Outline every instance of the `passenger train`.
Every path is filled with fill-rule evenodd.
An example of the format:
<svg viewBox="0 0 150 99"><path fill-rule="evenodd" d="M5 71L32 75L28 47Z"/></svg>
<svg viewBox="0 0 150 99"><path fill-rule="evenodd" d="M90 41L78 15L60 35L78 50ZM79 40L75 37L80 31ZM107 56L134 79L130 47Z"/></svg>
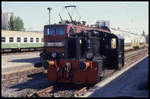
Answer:
<svg viewBox="0 0 150 99"><path fill-rule="evenodd" d="M15 31L5 30L1 30L1 52L6 52L17 51L32 50L40 50L42 49L44 45L43 38L43 32L31 32Z"/></svg>
<svg viewBox="0 0 150 99"><path fill-rule="evenodd" d="M117 35L121 35L120 36L124 37L125 41L124 42L124 47L125 45L124 49L125 51L134 50L140 48L146 47L146 38L145 40L144 36L134 33L131 32L126 30L127 31L124 30L112 28L110 28L112 34L113 33Z"/></svg>

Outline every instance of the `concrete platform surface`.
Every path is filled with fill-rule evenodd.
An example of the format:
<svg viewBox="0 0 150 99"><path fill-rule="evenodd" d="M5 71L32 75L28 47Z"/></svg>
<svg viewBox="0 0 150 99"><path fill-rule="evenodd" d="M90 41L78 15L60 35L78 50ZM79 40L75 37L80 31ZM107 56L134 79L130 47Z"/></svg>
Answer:
<svg viewBox="0 0 150 99"><path fill-rule="evenodd" d="M121 75L115 79L111 81L111 82L100 88L95 88L95 90L92 90L94 89L88 91L83 97L149 97L148 80L148 72L149 66L148 68L149 61L149 57L147 57L141 61L127 71L125 72Z"/></svg>
<svg viewBox="0 0 150 99"><path fill-rule="evenodd" d="M8 55L4 55L0 56L2 57L1 69L2 67L2 74L10 73L13 72L17 71L21 69L23 69L36 68L33 66L37 63L40 63L41 62L39 54L41 53L39 52L34 52L32 53L31 52L27 53L14 54L14 55L12 54Z"/></svg>

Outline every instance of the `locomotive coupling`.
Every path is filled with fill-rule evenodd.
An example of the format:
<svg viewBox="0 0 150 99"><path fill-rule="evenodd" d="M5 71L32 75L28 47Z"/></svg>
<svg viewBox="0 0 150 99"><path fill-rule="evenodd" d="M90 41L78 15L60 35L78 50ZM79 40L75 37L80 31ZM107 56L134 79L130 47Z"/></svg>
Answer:
<svg viewBox="0 0 150 99"><path fill-rule="evenodd" d="M71 63L70 62L66 62L65 66L66 64L65 69L66 72L70 72L71 68Z"/></svg>

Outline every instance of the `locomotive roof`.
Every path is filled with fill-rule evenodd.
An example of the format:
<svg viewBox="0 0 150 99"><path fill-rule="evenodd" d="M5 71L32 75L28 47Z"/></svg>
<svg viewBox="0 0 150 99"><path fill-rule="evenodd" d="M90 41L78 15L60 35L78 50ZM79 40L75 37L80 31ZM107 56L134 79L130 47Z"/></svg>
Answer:
<svg viewBox="0 0 150 99"><path fill-rule="evenodd" d="M65 24L55 24L45 25L46 27L49 26L69 26L67 25L71 26L75 26L84 27L88 27L84 25L79 25L69 24L63 23Z"/></svg>
<svg viewBox="0 0 150 99"><path fill-rule="evenodd" d="M66 25L67 26L69 24L51 24L49 25L44 25L47 26L62 26Z"/></svg>
<svg viewBox="0 0 150 99"><path fill-rule="evenodd" d="M115 37L119 39L124 39L124 37L117 34L111 33L106 33L108 34Z"/></svg>
<svg viewBox="0 0 150 99"><path fill-rule="evenodd" d="M107 28L108 29L104 28L99 27L101 28L95 27L94 27L83 25L79 25L69 24L63 23L65 24L57 24L45 25L45 27L52 26L76 26L86 28L88 28L92 30L98 30L104 32L110 33L110 30Z"/></svg>

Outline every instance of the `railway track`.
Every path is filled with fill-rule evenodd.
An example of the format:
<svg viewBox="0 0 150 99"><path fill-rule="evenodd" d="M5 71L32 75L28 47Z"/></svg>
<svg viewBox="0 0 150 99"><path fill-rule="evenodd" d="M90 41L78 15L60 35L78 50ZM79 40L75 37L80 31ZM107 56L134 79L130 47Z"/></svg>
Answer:
<svg viewBox="0 0 150 99"><path fill-rule="evenodd" d="M53 91L54 87L55 86L51 86L49 87L36 92L29 94L26 95L26 97L39 97L41 94L46 93Z"/></svg>
<svg viewBox="0 0 150 99"><path fill-rule="evenodd" d="M53 85L44 89L42 89L38 91L32 93L28 93L26 96L27 98L34 97L40 97L45 96L45 94L51 93L51 97L57 97L57 96L53 94L57 91L55 90L58 90L57 86L58 87L60 88L60 86L55 85L54 87ZM77 88L73 87L73 85L70 87L76 90L72 92L73 93L68 96L72 97L76 97L80 95L86 91L88 88L89 90L89 86L80 87L82 86L79 87L81 88ZM61 87L63 87L62 84Z"/></svg>
<svg viewBox="0 0 150 99"><path fill-rule="evenodd" d="M47 77L45 73L43 73L44 69L43 68L39 68L34 70L29 71L25 71L23 72L6 75L2 75L2 87L6 86L7 87L9 88L13 86L13 87L21 89L20 87L25 86L27 86L23 89L25 89L29 87L31 88L22 93L23 92L18 92L17 96L20 97L20 96L25 97L77 97L82 94L92 86L88 86L88 88L86 85L77 87L78 85L63 85L60 86L53 83L49 83L47 79ZM126 64L125 64L124 68L128 66L141 58L148 54L148 49L144 49L134 52L130 52L132 53L125 54L125 60ZM117 71L105 71L106 74L104 78L105 79ZM2 89L2 96L4 92ZM4 95L4 97L7 97L7 95ZM17 86L19 87L14 87ZM33 89L32 91L30 90ZM30 85L27 85L28 84ZM31 94L28 94L29 93Z"/></svg>
<svg viewBox="0 0 150 99"><path fill-rule="evenodd" d="M28 50L26 51L21 51L17 52L19 51L11 52L3 52L2 55L14 55L15 53L15 55L19 54L23 54L27 53L27 54L40 52L43 50ZM133 50L128 50L130 51L125 51L125 53L127 53L136 52Z"/></svg>

